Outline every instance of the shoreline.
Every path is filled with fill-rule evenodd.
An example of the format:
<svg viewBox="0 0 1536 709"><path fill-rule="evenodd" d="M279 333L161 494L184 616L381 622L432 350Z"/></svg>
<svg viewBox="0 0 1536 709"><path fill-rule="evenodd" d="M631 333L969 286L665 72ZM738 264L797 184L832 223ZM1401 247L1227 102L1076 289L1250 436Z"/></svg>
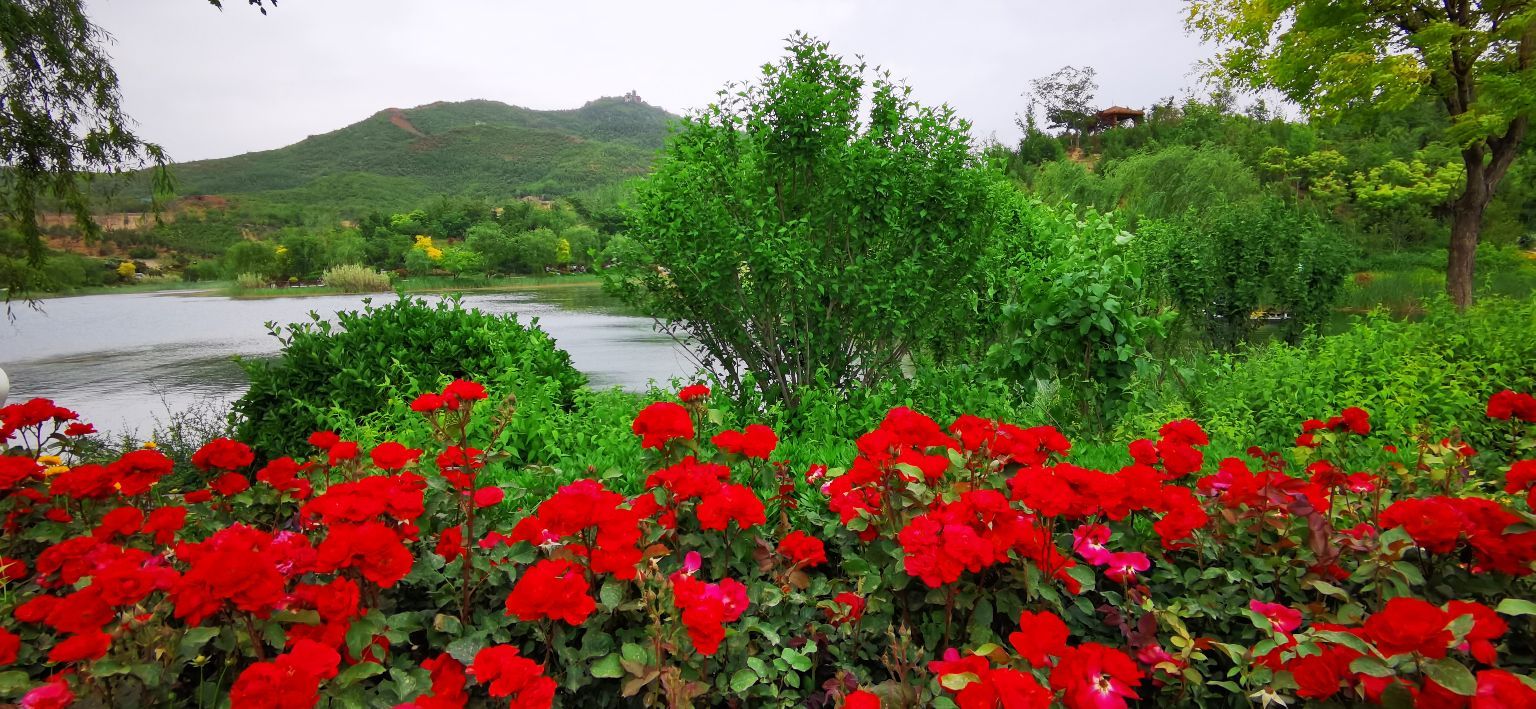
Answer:
<svg viewBox="0 0 1536 709"><path fill-rule="evenodd" d="M517 276L483 282L458 285L435 278L413 284L411 279L404 279L392 289L360 293L323 286L304 286L256 289L241 291L235 289L230 281L185 282L175 284L131 285L94 288L62 293L36 293L10 300L13 305L87 296L177 294L199 297L224 297L236 300L251 300L352 295L390 294L403 291L408 294L480 293L557 289L601 285L601 280L594 274L573 274L557 276Z"/></svg>

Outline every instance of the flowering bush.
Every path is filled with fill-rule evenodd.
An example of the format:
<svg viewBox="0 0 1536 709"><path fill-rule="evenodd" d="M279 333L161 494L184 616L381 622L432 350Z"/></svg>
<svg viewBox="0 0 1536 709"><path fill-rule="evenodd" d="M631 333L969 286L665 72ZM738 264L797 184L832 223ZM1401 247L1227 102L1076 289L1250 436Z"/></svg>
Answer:
<svg viewBox="0 0 1536 709"><path fill-rule="evenodd" d="M1536 406L1527 394L1503 391L1490 399L1487 412L1510 431L1512 458L1493 471L1474 469L1477 452L1457 440L1424 441L1402 452L1380 439L1368 413L1355 407L1302 423L1288 449L1208 461L1209 436L1195 421L1178 420L1127 446L1127 464L1112 472L1072 464L1072 443L1056 431L963 415L947 426L902 407L856 439L856 457L796 472L774 459L778 436L761 425L720 431L700 389L645 409L632 426L651 463L642 491L618 491L602 479L581 479L538 501L511 497L484 473L503 454L470 437L479 418L502 428L516 412L477 383L458 381L409 402L435 434L433 451L386 442L368 448L323 430L308 437L309 452L260 464L245 443L218 438L191 457L202 476L191 489L170 490L171 459L151 447L100 462L79 459L79 438L92 430L70 411L40 399L0 408L0 434L12 449L0 459L5 535L0 542L0 697L31 707L230 701L231 707L343 705L442 708L503 701L517 707L700 704L842 706L1081 707L1324 700L1455 707L1530 706L1535 702L1536 520ZM1366 454L1392 462L1366 471L1350 464Z"/></svg>

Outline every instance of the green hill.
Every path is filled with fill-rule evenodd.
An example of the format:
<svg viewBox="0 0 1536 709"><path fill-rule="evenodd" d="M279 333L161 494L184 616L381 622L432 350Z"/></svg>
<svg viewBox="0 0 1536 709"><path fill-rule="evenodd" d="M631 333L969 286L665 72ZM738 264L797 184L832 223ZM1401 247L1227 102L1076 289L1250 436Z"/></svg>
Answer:
<svg viewBox="0 0 1536 709"><path fill-rule="evenodd" d="M527 195L554 197L611 186L645 172L675 116L632 97L600 98L577 109L540 111L484 100L435 103L408 109L385 109L358 123L275 150L255 152L227 158L181 163L172 168L177 195L238 195L260 204L333 209L353 213L383 205L396 206L436 195L500 198Z"/></svg>

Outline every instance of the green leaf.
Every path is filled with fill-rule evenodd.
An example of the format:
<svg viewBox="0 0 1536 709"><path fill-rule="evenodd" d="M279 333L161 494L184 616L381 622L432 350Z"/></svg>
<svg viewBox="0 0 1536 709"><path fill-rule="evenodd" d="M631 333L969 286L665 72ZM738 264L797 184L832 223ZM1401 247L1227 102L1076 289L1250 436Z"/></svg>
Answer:
<svg viewBox="0 0 1536 709"><path fill-rule="evenodd" d="M1495 610L1501 614L1515 616L1536 615L1536 602L1513 598L1506 598L1499 603Z"/></svg>
<svg viewBox="0 0 1536 709"><path fill-rule="evenodd" d="M743 668L735 672L730 679L730 687L733 692L739 693L743 692L758 682L758 675L750 669Z"/></svg>
<svg viewBox="0 0 1536 709"><path fill-rule="evenodd" d="M621 583L613 580L609 580L603 584L599 592L599 600L607 608L615 608L622 602L624 590Z"/></svg>
<svg viewBox="0 0 1536 709"><path fill-rule="evenodd" d="M1424 660L1420 665L1422 672L1433 681L1448 690L1462 696L1473 696L1477 690L1477 681L1472 672L1458 661L1448 658Z"/></svg>
<svg viewBox="0 0 1536 709"><path fill-rule="evenodd" d="M465 664L472 664L475 656L486 645L482 639L472 638L462 638L449 642L444 649L453 658Z"/></svg>
<svg viewBox="0 0 1536 709"><path fill-rule="evenodd" d="M801 672L809 671L813 664L809 657L791 648L784 648L781 653L781 657L794 669Z"/></svg>
<svg viewBox="0 0 1536 709"><path fill-rule="evenodd" d="M339 673L334 681L335 685L342 688L350 686L364 680L384 673L385 669L382 665L372 662L363 662L352 666Z"/></svg>
<svg viewBox="0 0 1536 709"><path fill-rule="evenodd" d="M25 690L30 688L33 683L25 671L14 670L12 671L0 672L0 696L12 696L21 694Z"/></svg>
<svg viewBox="0 0 1536 709"><path fill-rule="evenodd" d="M1361 653L1369 655L1371 651L1364 641L1354 634L1337 631L1315 631L1314 636L1319 639L1342 645Z"/></svg>
<svg viewBox="0 0 1536 709"><path fill-rule="evenodd" d="M590 671L594 677L603 678L618 678L623 677L625 673L621 665L621 659L619 654L614 653L605 656L593 664Z"/></svg>
<svg viewBox="0 0 1536 709"><path fill-rule="evenodd" d="M396 697L402 701L409 701L416 697L420 684L419 680L409 671L399 668L390 668L389 675L393 683Z"/></svg>
<svg viewBox="0 0 1536 709"><path fill-rule="evenodd" d="M1395 671L1382 660L1376 657L1366 656L1353 660L1349 668L1352 673L1368 675L1374 677L1382 678L1395 676Z"/></svg>
<svg viewBox="0 0 1536 709"><path fill-rule="evenodd" d="M1339 587L1325 581L1314 579L1306 583L1320 593L1326 596L1337 598L1344 601L1349 601L1349 594Z"/></svg>
<svg viewBox="0 0 1536 709"><path fill-rule="evenodd" d="M647 653L643 647L634 643L624 643L621 648L621 654L623 659L642 664L647 661Z"/></svg>
<svg viewBox="0 0 1536 709"><path fill-rule="evenodd" d="M187 630L178 646L178 653L182 658L195 657L206 643L218 635L221 630L217 627L196 627Z"/></svg>
<svg viewBox="0 0 1536 709"><path fill-rule="evenodd" d="M954 673L941 676L941 685L948 690L956 692L962 690L967 686L975 682L979 681L979 676L973 673Z"/></svg>

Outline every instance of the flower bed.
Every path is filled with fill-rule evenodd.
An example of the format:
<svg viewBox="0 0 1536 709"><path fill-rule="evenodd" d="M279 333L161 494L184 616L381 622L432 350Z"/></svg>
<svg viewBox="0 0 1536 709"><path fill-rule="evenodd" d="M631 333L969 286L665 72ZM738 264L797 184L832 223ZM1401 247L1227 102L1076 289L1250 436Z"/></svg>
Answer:
<svg viewBox="0 0 1536 709"><path fill-rule="evenodd" d="M1070 707L1338 700L1433 706L1530 706L1536 702L1533 587L1536 485L1536 398L1503 391L1488 402L1488 414L1509 424L1492 470L1463 443L1427 437L1400 451L1373 434L1369 414L1357 408L1301 424L1294 446L1210 462L1207 435L1193 420L1169 422L1155 439L1130 442L1128 465L1111 473L1071 465L1071 443L1056 431L963 416L947 427L902 407L857 440L856 458L798 472L772 460L778 437L764 425L714 432L703 386L642 410L632 429L654 462L643 494L627 497L596 479L580 480L537 502L483 478L503 455L470 438L476 416L501 426L516 412L476 383L457 381L410 404L430 422L439 446L429 452L387 441L367 449L327 431L311 435L309 454L261 462L244 443L219 438L192 456L204 477L193 490L167 490L172 460L150 447L98 464L72 457L89 426L45 399L0 408L0 437L16 448L0 459L5 531L0 552L0 695L30 707L230 702L235 707L385 706L456 707L493 700L514 706L715 705ZM1357 471L1348 461L1388 453L1389 464Z"/></svg>

